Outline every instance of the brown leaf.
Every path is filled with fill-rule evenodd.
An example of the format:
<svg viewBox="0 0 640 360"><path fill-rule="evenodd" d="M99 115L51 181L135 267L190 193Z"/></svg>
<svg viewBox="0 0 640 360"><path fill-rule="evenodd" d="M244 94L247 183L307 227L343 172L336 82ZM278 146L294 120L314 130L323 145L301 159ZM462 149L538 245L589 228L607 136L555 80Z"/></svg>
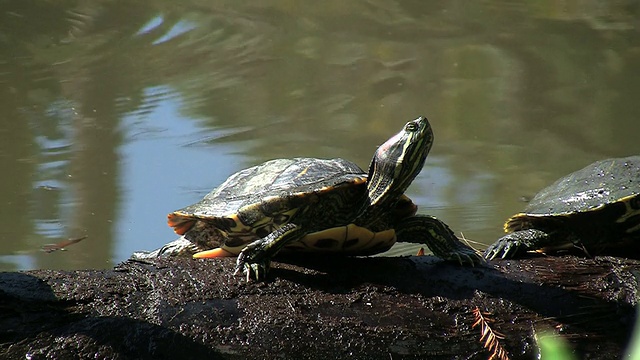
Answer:
<svg viewBox="0 0 640 360"><path fill-rule="evenodd" d="M87 236L83 236L81 237L64 240L54 244L46 244L41 247L41 250L45 252L50 253L59 250L63 250L68 246L72 245L81 241L88 237Z"/></svg>

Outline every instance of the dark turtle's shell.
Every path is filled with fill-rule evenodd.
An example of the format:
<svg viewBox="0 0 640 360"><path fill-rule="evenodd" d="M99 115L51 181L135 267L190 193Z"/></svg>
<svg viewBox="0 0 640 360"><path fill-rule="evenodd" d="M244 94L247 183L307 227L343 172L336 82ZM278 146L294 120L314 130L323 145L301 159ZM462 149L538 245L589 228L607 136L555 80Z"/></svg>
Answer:
<svg viewBox="0 0 640 360"><path fill-rule="evenodd" d="M168 223L178 235L184 235L202 249L208 249L221 247L233 254L239 253L243 247L255 240L265 237L284 225L295 220L297 225L316 231L347 224L361 213L367 201L367 174L354 163L341 159L292 158L271 160L259 165L240 171L230 176L224 183L204 197L201 201L169 214ZM394 237L387 235L385 244L393 244ZM322 246L321 242L310 247L314 249ZM327 236L338 236L332 232ZM336 243L344 243L344 238Z"/></svg>
<svg viewBox="0 0 640 360"><path fill-rule="evenodd" d="M505 231L511 231L523 229L522 223L528 219L561 216L570 216L581 213L598 211L614 204L627 203L635 203L629 209L637 209L635 202L640 202L640 156L630 156L632 157L610 159L599 161L560 179L553 184L542 190L534 197L522 213L516 214L505 223Z"/></svg>
<svg viewBox="0 0 640 360"><path fill-rule="evenodd" d="M364 195L366 184L366 173L354 163L343 159L291 158L293 159L276 159L238 172L230 176L225 182L205 196L201 201L174 212L183 216L190 216L198 218L208 218L229 217L237 214L239 210L246 207L269 202L274 206L281 206L288 207L288 204L280 204L279 200L290 201L293 196L304 202L305 194L322 191L330 191L338 187L360 184Z"/></svg>

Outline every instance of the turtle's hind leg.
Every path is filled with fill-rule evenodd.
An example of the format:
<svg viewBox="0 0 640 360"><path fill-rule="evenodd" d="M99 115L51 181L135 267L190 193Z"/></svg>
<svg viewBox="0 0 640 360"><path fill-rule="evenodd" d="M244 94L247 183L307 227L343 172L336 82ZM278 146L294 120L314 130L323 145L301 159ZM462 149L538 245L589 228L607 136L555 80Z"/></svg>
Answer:
<svg viewBox="0 0 640 360"><path fill-rule="evenodd" d="M426 245L435 255L445 260L458 262L462 265L474 265L483 263L484 259L473 249L459 240L448 226L440 220L432 216L426 215L416 215L400 220L396 227L397 241L402 242L417 243Z"/></svg>

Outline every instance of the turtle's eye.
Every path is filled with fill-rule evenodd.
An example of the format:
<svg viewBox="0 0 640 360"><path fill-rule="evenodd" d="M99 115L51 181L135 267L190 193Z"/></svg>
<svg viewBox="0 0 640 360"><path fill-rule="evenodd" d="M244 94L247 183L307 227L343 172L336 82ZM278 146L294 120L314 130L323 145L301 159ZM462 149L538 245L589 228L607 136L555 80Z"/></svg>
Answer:
<svg viewBox="0 0 640 360"><path fill-rule="evenodd" d="M413 132L417 130L418 130L418 124L414 122L410 122L406 124L405 129L406 131Z"/></svg>

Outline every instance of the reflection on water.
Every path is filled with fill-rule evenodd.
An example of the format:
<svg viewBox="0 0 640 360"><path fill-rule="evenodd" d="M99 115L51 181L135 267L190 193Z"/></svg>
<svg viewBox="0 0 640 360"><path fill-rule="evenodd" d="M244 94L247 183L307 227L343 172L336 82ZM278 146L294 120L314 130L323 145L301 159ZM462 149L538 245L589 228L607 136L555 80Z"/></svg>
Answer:
<svg viewBox="0 0 640 360"><path fill-rule="evenodd" d="M180 3L90 4L79 5L54 2L0 4L0 70L0 165L5 171L1 179L0 269L55 268L106 268L128 257L133 250L154 248L176 237L165 223L167 213L199 199L234 171L280 156L345 157L366 168L375 148L408 120L422 114L430 118L435 134L435 144L425 167L408 192L424 212L439 216L467 238L490 244L500 233L502 220L526 205L520 201L558 178L597 159L640 153L637 95L640 90L640 42L637 34L638 10L613 1L593 7L526 3L515 6L503 1L459 2L323 2L321 6L281 2L206 4L188 1ZM86 235L87 239L63 251L45 255L37 250L44 244Z"/></svg>
<svg viewBox="0 0 640 360"><path fill-rule="evenodd" d="M242 142L230 144L218 141L224 138L227 130L198 126L199 119L187 119L176 123L176 119L185 118L179 113L184 104L179 99L170 95L170 91L162 91L168 96L152 111L145 115L136 114L124 115L122 123L128 135L126 144L120 147L120 162L122 170L119 187L127 205L121 208L120 219L116 225L116 238L130 241L116 241L115 259L127 259L131 254L133 249L151 249L177 237L166 224L167 213L199 200L216 185L222 183L227 176L245 166L242 157L237 155L236 145L242 146ZM153 124L149 124L148 118L153 118Z"/></svg>

